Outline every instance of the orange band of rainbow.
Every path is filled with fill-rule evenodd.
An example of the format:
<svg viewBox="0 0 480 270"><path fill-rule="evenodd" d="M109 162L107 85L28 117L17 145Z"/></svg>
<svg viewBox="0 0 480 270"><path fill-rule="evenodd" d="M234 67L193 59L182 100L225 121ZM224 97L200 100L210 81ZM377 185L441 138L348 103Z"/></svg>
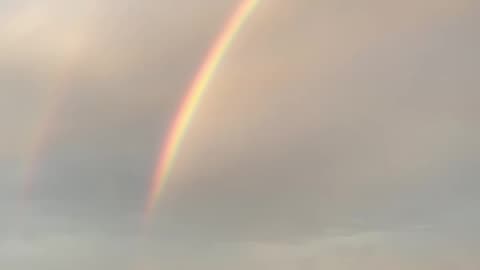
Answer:
<svg viewBox="0 0 480 270"><path fill-rule="evenodd" d="M167 136L159 156L155 171L149 191L148 199L145 211L145 218L149 219L155 207L156 203L170 173L176 154L196 110L207 87L213 76L215 71L232 42L246 20L258 4L259 0L243 0L234 11L232 15L227 21L224 27L209 50L204 60L180 105L177 113L167 134Z"/></svg>

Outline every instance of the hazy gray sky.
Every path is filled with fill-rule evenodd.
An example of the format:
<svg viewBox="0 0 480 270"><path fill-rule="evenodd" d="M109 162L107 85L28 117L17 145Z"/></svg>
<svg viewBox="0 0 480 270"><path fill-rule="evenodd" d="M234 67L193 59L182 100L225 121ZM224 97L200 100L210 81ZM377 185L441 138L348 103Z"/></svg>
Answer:
<svg viewBox="0 0 480 270"><path fill-rule="evenodd" d="M219 269L347 269L479 269L480 183L480 128L479 123L480 10L476 1L458 0L352 1L318 0L262 1L246 24L217 71L180 150L169 181L158 204L152 228L147 235L141 233L141 218L159 147L178 104L211 42L236 1L110 0L95 1L47 0L0 1L0 268L19 270L94 269ZM26 195L22 190L29 178L33 189Z"/></svg>

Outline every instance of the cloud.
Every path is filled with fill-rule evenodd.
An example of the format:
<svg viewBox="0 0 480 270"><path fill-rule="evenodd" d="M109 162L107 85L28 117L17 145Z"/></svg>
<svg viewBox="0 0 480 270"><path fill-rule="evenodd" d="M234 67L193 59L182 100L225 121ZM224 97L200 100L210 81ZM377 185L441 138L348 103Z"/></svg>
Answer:
<svg viewBox="0 0 480 270"><path fill-rule="evenodd" d="M285 244L262 242L241 244L235 247L237 251L242 250L243 256L242 263L246 262L251 269L273 268L278 269L317 269L321 268L348 269L369 269L373 267L388 267L394 269L416 268L429 269L449 269L457 267L468 269L474 269L476 265L474 253L468 252L470 246L452 245L448 238L431 231L400 231L359 231L349 235L326 235L295 243ZM442 247L435 249L435 255L432 254L432 249L435 244ZM412 242L413 237L418 239Z"/></svg>
<svg viewBox="0 0 480 270"><path fill-rule="evenodd" d="M474 227L478 222L477 145L478 55L477 12L472 1L416 1L390 2L320 1L262 2L223 60L186 136L159 206L154 224L145 239L138 240L144 200L160 143L184 91L233 1L213 1L184 4L177 1L70 1L50 0L0 4L0 60L0 120L3 129L0 144L0 216L11 220L0 229L0 265L12 269L66 269L129 269L138 263L150 268L181 269L298 269L417 268L432 269L472 267L476 262L471 252L478 243ZM57 118L43 151L38 152L39 168L29 203L22 204L19 192L36 140L53 111ZM66 94L60 100L57 90Z"/></svg>
<svg viewBox="0 0 480 270"><path fill-rule="evenodd" d="M453 35L459 40L467 39L456 30L469 28L467 21L456 26L444 26L458 17L456 12L438 7L412 9L413 1L394 10L379 6L347 8L326 5L321 9L323 28L310 27L316 15L300 2L290 7L265 5L246 27L216 77L185 141L159 217L173 223L196 224L198 230L236 238L285 238L308 237L332 223L350 223L354 216L375 215L381 205L397 204L396 197L418 189L419 184L435 176L430 170L444 166L450 161L447 150L458 147L459 155L470 145L464 134L471 134L469 114L463 112L465 102L471 98L467 88L460 93L450 91L446 84L438 85L435 79L441 74L447 78L452 69L415 71L415 67L441 58L465 69L465 73L451 76L450 84L470 79L468 55L475 48L468 43L439 45L445 35ZM157 18L142 5L133 13L108 13L106 1L97 16L111 20L97 28L87 56L69 75L67 106L60 113L60 125L44 157L36 198L42 200L38 207L67 215L111 219L139 216L160 139L195 68L222 18L226 5L213 8L216 17L197 16L186 20L180 16L169 16L163 8L158 10L167 17ZM109 66L116 66L120 61L127 68L111 73L101 73ZM417 23L423 27L413 28L407 18L422 18ZM192 7L180 5L180 14L191 14ZM428 100L434 89L443 89L436 99ZM186 30L193 25L198 28L198 35ZM143 27L159 23L159 30ZM202 45L192 44L188 39L199 39ZM463 53L456 53L455 46L464 46ZM458 97L457 105L449 104L454 96ZM407 86L417 90L404 92ZM273 21L262 19L263 14ZM378 20L386 22L379 26Z"/></svg>

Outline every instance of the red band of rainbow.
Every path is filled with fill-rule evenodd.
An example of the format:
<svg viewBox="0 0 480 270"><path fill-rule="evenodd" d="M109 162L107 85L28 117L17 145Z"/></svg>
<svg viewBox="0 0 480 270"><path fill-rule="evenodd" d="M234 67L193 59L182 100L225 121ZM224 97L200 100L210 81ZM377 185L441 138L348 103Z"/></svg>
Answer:
<svg viewBox="0 0 480 270"><path fill-rule="evenodd" d="M227 21L206 56L195 77L182 100L177 113L168 132L158 159L154 174L149 191L148 199L145 210L145 220L150 219L160 194L165 185L175 159L176 154L195 112L216 69L242 26L258 4L259 0L242 0Z"/></svg>

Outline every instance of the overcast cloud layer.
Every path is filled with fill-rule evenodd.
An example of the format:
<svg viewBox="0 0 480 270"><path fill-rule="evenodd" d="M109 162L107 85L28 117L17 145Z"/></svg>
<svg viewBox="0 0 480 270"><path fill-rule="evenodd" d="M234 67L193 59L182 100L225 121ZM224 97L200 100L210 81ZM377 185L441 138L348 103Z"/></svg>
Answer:
<svg viewBox="0 0 480 270"><path fill-rule="evenodd" d="M339 1L329 0L262 1L225 57L193 121L160 201L151 230L142 235L141 217L156 156L176 107L210 43L236 1L110 0L24 0L0 1L0 269L101 269L289 269L479 269L480 183L480 128L479 124L480 10L474 0ZM27 195L23 190L29 178L33 184Z"/></svg>

